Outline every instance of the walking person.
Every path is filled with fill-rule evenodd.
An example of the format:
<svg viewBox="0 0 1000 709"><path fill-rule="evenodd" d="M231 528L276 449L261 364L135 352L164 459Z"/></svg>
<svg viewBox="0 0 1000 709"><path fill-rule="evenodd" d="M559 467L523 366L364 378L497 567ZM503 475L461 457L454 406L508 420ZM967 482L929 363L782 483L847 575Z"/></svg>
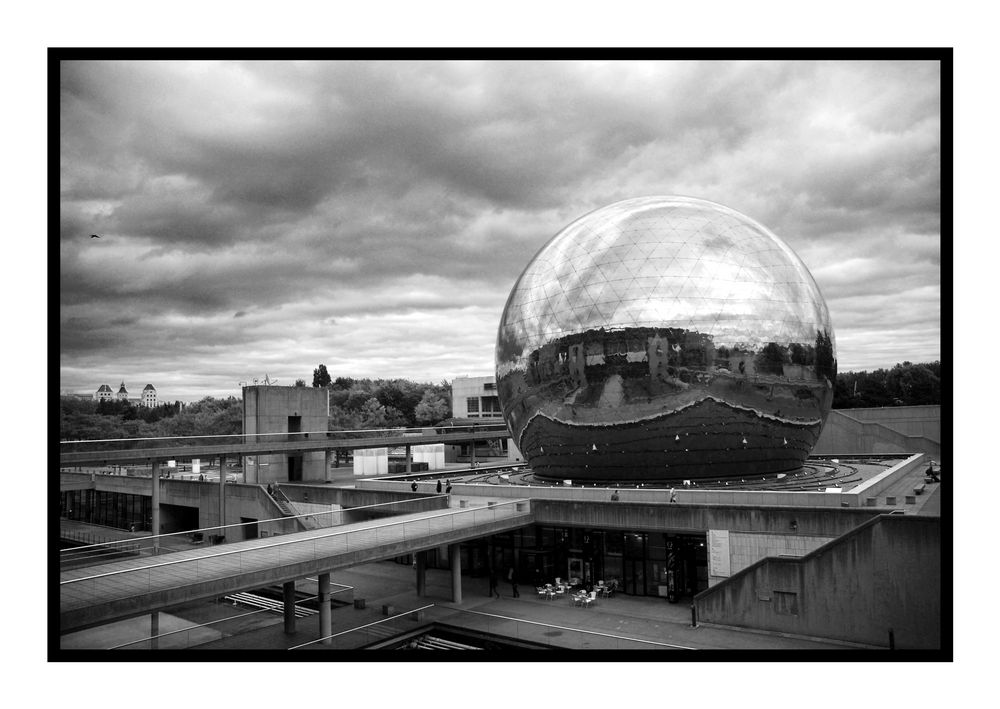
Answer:
<svg viewBox="0 0 1000 709"><path fill-rule="evenodd" d="M498 599L501 597L498 591L498 582L496 572L491 568L489 572L489 597L493 598L494 593Z"/></svg>
<svg viewBox="0 0 1000 709"><path fill-rule="evenodd" d="M437 481L436 487L436 491L439 495L442 491L442 484L439 478Z"/></svg>
<svg viewBox="0 0 1000 709"><path fill-rule="evenodd" d="M411 484L411 490L414 492L416 492L418 487L416 481L413 481Z"/></svg>
<svg viewBox="0 0 1000 709"><path fill-rule="evenodd" d="M519 593L517 583L518 583L517 576L515 569L512 566L508 574L508 581L510 582L512 589L512 595L515 599L519 597Z"/></svg>

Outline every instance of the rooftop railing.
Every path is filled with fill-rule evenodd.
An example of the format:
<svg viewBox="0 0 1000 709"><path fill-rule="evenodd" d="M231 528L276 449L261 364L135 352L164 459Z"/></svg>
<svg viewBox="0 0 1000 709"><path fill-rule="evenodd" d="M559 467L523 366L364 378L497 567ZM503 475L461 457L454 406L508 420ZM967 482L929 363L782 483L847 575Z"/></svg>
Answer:
<svg viewBox="0 0 1000 709"><path fill-rule="evenodd" d="M232 445L250 443L285 442L321 440L350 440L430 435L453 433L469 433L506 431L506 424L501 421L471 425L410 427L371 429L330 430L299 432L199 435L191 435L164 437L126 438L77 440L61 440L60 453L79 453L103 451L186 447L191 446Z"/></svg>

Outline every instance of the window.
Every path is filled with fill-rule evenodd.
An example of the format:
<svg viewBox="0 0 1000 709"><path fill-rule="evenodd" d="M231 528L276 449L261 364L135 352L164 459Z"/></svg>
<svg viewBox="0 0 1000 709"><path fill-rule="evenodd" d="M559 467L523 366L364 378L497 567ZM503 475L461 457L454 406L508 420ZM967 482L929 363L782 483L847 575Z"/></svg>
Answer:
<svg viewBox="0 0 1000 709"><path fill-rule="evenodd" d="M466 400L468 413L479 413L479 397L468 397Z"/></svg>
<svg viewBox="0 0 1000 709"><path fill-rule="evenodd" d="M495 390L496 386L494 382L484 383L484 390L490 391Z"/></svg>

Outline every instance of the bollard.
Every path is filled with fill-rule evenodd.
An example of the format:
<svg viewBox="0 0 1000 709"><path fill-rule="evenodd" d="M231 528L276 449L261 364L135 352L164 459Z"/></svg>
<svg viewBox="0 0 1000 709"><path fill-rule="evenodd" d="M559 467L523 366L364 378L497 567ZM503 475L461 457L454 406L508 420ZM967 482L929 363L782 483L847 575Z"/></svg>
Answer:
<svg viewBox="0 0 1000 709"><path fill-rule="evenodd" d="M697 627L697 613L695 604L691 603L691 627Z"/></svg>

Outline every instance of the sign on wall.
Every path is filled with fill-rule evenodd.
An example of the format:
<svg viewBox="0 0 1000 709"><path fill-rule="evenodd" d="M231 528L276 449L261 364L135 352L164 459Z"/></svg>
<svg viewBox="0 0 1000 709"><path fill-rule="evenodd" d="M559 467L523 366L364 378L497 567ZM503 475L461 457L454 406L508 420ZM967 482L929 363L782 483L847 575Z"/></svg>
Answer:
<svg viewBox="0 0 1000 709"><path fill-rule="evenodd" d="M730 555L729 534L728 530L708 530L709 556L709 576L729 577L731 573L730 564Z"/></svg>

